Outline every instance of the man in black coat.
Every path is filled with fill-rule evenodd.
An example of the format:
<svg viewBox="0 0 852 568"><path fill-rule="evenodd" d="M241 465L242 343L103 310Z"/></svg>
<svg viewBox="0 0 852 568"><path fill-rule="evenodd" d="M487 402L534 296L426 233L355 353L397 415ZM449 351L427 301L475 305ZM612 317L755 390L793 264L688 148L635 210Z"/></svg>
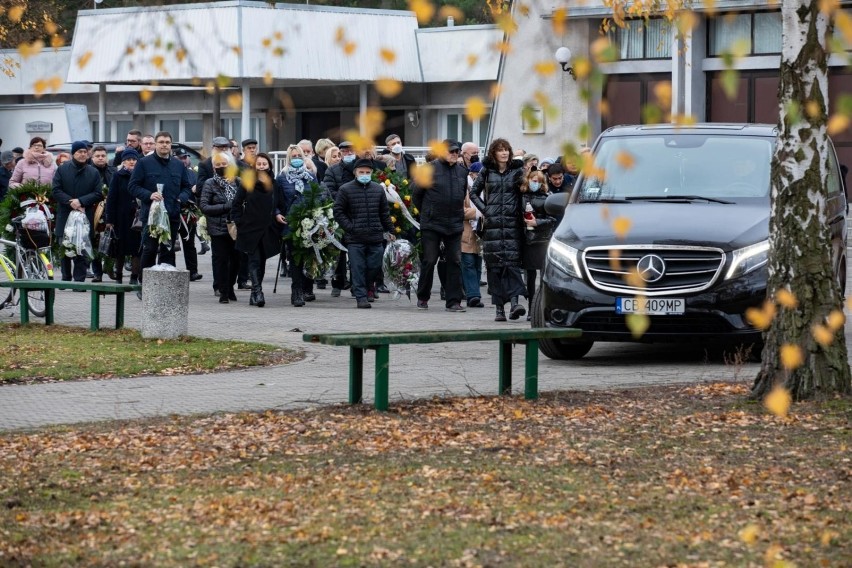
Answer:
<svg viewBox="0 0 852 568"><path fill-rule="evenodd" d="M446 281L445 288L446 310L453 312L464 312L465 308L461 306L461 300L464 296L461 277L461 242L464 220L464 203L467 192L467 170L459 163L460 143L452 140L444 140L448 154L430 163L433 169L433 185L428 188L415 186L412 193L414 205L420 212L421 238L422 249L421 268L417 293L418 299L417 308L427 310L432 288L434 269L440 254L441 245L443 244L446 264Z"/></svg>
<svg viewBox="0 0 852 568"><path fill-rule="evenodd" d="M221 152L230 155L230 143L228 139L222 136L218 136L213 139L211 156L198 163L197 178L195 184L195 194L200 196L203 187L206 180L214 177L214 170L212 164L212 154Z"/></svg>
<svg viewBox="0 0 852 568"><path fill-rule="evenodd" d="M394 238L392 234L394 227L391 221L388 203L383 188L371 179L374 164L373 160L364 158L356 161L354 165L354 180L343 185L338 190L333 210L335 219L344 231L344 240L347 245L353 289L358 308L371 308L370 301L373 297L368 298L368 288L376 279L381 269L383 250L384 232L391 233L390 238Z"/></svg>
<svg viewBox="0 0 852 568"><path fill-rule="evenodd" d="M91 155L91 163L99 173L102 181L102 188L105 198L113 176L118 169L108 163L107 151L104 146L99 145L92 148ZM100 257L96 257L91 261L92 279L93 282L101 282L103 275L103 264ZM95 222L93 227L93 231L98 238L94 241L99 242L100 235L104 229L105 219L102 214Z"/></svg>
<svg viewBox="0 0 852 568"><path fill-rule="evenodd" d="M1 153L0 156L0 202L4 198L8 190L10 181L15 165L15 161L13 153L8 150Z"/></svg>
<svg viewBox="0 0 852 568"><path fill-rule="evenodd" d="M63 164L57 169L52 182L52 195L57 205L55 234L57 239L62 242L67 221L72 210L84 212L89 222L89 238L91 243L93 235L93 221L95 205L104 198L102 191L102 180L94 166L88 164L89 156L87 145L84 141L75 141L72 145L72 159ZM70 257L63 254L61 261L62 281L71 281L83 282L86 277L88 259L83 254Z"/></svg>
<svg viewBox="0 0 852 568"><path fill-rule="evenodd" d="M134 168L129 184L130 193L141 202L141 214L143 219L147 220L153 202L161 202L165 207L169 217L170 227L170 241L160 244L157 238L151 236L147 223L142 232L143 236L141 262L141 270L155 265L158 256L161 263L175 265L174 241L179 231L181 206L191 199L192 189L186 169L180 161L172 156L171 149L172 135L162 130L155 135L155 152L141 159ZM139 274L141 283L143 274Z"/></svg>

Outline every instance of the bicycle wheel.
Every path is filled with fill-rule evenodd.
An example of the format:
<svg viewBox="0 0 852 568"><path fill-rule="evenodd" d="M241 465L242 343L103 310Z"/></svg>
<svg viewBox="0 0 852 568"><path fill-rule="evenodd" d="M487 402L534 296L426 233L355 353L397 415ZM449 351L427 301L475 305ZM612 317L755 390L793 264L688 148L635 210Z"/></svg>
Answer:
<svg viewBox="0 0 852 568"><path fill-rule="evenodd" d="M0 256L0 282L9 282L13 281L15 277L14 270L14 263L4 256ZM13 306L15 303L14 298L15 290L11 288L0 288L0 309L4 309Z"/></svg>
<svg viewBox="0 0 852 568"><path fill-rule="evenodd" d="M30 250L26 250L22 259L22 265L24 270L25 278L32 279L42 279L46 280L50 279L46 268L39 257L37 251ZM29 310L35 317L44 317L46 313L45 298L45 292L40 290L31 290L27 292L29 306Z"/></svg>

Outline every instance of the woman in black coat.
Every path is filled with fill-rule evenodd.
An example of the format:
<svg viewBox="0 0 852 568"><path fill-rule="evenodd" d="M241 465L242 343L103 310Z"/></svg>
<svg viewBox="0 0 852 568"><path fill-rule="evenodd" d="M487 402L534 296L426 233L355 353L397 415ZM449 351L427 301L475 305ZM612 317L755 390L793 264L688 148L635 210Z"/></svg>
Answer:
<svg viewBox="0 0 852 568"><path fill-rule="evenodd" d="M135 219L138 205L136 200L129 191L129 181L133 170L139 158L139 154L132 147L123 151L121 155L121 164L119 168L111 178L105 207L105 221L107 229L112 228L117 239L115 258L115 275L117 283L122 283L125 260L127 256L131 256L131 267L130 284L137 284L140 266L141 231L136 231L131 228Z"/></svg>
<svg viewBox="0 0 852 568"><path fill-rule="evenodd" d="M542 171L530 171L527 175L521 188L523 203L525 229L525 247L523 251L523 266L526 272L526 296L530 307L535 293L538 271L543 270L548 246L558 220L545 212L545 202L549 195L546 176ZM527 314L527 320L531 320L531 314Z"/></svg>
<svg viewBox="0 0 852 568"><path fill-rule="evenodd" d="M223 153L215 153L211 159L215 174L205 181L201 191L200 208L207 220L207 230L211 239L214 279L218 286L219 294L219 304L237 300L234 289L238 276L240 259L233 239L228 232L227 223L230 219L232 206L238 190L241 186L240 179L235 177L228 180L226 172L229 162L228 158Z"/></svg>
<svg viewBox="0 0 852 568"><path fill-rule="evenodd" d="M523 162L519 160L512 161L512 148L506 139L498 138L491 143L481 171L470 191L470 200L484 216L485 229L482 250L487 270L487 278L492 297L492 302L496 307L495 321L507 321L504 306L509 301L511 305L509 319L516 320L527 312L517 301L526 292L521 269L525 226L523 221L522 200L520 190L523 179Z"/></svg>
<svg viewBox="0 0 852 568"><path fill-rule="evenodd" d="M231 211L231 219L236 223L237 231L236 249L247 254L249 259L249 275L252 282L250 305L265 306L265 300L262 289L266 260L281 252L281 229L285 221L284 216L275 212L280 209L279 195L270 179L259 177L252 191L248 192L241 186L237 188Z"/></svg>

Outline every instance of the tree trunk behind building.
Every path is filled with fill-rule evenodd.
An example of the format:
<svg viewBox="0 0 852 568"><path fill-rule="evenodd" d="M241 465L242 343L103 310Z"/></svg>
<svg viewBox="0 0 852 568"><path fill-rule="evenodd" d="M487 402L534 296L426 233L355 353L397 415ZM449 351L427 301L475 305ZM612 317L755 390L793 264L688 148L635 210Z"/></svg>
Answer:
<svg viewBox="0 0 852 568"><path fill-rule="evenodd" d="M839 326L830 345L821 346L812 335L812 325L824 322L829 313L842 307L841 289L833 270L831 238L827 216L828 187L826 182L829 147L827 137L828 91L826 43L830 18L819 11L818 0L783 0L783 48L780 74L780 136L776 146L772 167L772 202L770 225L769 294L786 287L799 299L795 309L780 308L765 336L762 366L753 386L752 395L761 399L779 382L789 390L795 400L800 400L837 392L849 393L852 387L843 327ZM796 369L785 369L781 360L781 348L786 344L801 346L805 362Z"/></svg>

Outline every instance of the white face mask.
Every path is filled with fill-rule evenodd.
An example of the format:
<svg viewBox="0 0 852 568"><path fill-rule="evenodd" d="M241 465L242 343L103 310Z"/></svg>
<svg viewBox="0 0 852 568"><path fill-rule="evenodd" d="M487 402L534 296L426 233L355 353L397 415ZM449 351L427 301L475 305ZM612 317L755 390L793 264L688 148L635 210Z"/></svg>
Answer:
<svg viewBox="0 0 852 568"><path fill-rule="evenodd" d="M403 152L403 148L401 144L396 144L391 148L391 152L395 154L400 154Z"/></svg>

